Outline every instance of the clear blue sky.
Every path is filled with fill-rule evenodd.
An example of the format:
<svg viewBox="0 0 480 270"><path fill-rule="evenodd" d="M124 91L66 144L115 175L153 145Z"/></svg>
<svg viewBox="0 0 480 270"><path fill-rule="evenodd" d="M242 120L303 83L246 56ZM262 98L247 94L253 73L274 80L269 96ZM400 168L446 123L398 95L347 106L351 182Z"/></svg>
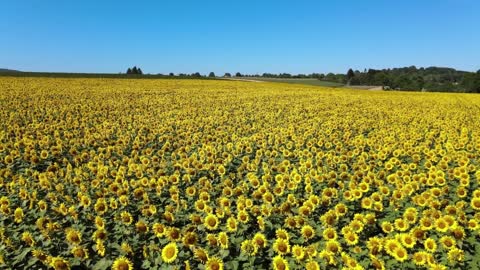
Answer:
<svg viewBox="0 0 480 270"><path fill-rule="evenodd" d="M104 72L111 73L124 72L129 66L138 65L147 73L186 73L215 71L218 75L227 72L257 73L270 72L308 73L315 72L345 72L350 67L355 69L411 66L448 66L463 70L474 71L480 69L480 0L415 0L391 1L387 0L343 1L262 1L258 0L218 1L116 1L84 0L78 1L54 0L5 0L0 3L0 67L30 71L75 72Z"/></svg>

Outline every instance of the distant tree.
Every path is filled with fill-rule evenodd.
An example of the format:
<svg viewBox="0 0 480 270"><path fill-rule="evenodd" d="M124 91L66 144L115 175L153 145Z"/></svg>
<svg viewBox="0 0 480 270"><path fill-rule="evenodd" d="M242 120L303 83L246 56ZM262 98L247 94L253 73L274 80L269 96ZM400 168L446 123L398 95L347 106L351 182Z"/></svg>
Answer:
<svg viewBox="0 0 480 270"><path fill-rule="evenodd" d="M132 69L132 74L138 74L138 70L136 66L135 65Z"/></svg>
<svg viewBox="0 0 480 270"><path fill-rule="evenodd" d="M132 69L130 68L128 68L126 74L132 74Z"/></svg>
<svg viewBox="0 0 480 270"><path fill-rule="evenodd" d="M143 73L141 69L142 68L138 68L137 70L137 74L142 75L143 75Z"/></svg>
<svg viewBox="0 0 480 270"><path fill-rule="evenodd" d="M231 77L231 74L230 73L226 73L225 72L224 77L229 77L227 78Z"/></svg>
<svg viewBox="0 0 480 270"><path fill-rule="evenodd" d="M203 76L198 72L194 73L190 76L194 77L198 77L196 78L201 77Z"/></svg>
<svg viewBox="0 0 480 270"><path fill-rule="evenodd" d="M174 73L170 72L169 75L169 76L173 77L171 76L175 76Z"/></svg>
<svg viewBox="0 0 480 270"><path fill-rule="evenodd" d="M347 84L350 84L352 79L355 75L354 71L350 68L347 72L346 77L347 75Z"/></svg>
<svg viewBox="0 0 480 270"><path fill-rule="evenodd" d="M211 77L215 77L215 73L214 72L210 72L208 76L208 77L213 78Z"/></svg>
<svg viewBox="0 0 480 270"><path fill-rule="evenodd" d="M242 77L242 74L239 72L238 71L235 75L235 77Z"/></svg>

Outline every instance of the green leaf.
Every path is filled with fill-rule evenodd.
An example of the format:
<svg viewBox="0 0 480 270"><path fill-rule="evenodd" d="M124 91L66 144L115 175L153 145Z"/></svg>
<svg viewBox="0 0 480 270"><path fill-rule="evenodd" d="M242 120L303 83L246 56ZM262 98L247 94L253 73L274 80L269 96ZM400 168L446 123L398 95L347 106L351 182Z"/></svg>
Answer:
<svg viewBox="0 0 480 270"><path fill-rule="evenodd" d="M229 256L230 253L229 250L227 250L223 249L219 251L219 253L222 258L223 259Z"/></svg>
<svg viewBox="0 0 480 270"><path fill-rule="evenodd" d="M108 259L103 258L95 264L93 268L97 270L105 270L109 268L111 266L112 262L111 260L106 260Z"/></svg>
<svg viewBox="0 0 480 270"><path fill-rule="evenodd" d="M144 269L149 269L151 265L151 262L148 260L144 260L141 267Z"/></svg>
<svg viewBox="0 0 480 270"><path fill-rule="evenodd" d="M230 269L235 270L239 268L239 262L237 261L231 261L227 263L226 264L226 269Z"/></svg>

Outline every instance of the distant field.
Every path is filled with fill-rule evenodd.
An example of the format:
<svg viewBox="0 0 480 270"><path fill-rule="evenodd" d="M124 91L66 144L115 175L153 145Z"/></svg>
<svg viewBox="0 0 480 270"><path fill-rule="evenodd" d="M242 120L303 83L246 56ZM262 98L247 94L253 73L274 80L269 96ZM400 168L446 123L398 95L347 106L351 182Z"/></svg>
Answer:
<svg viewBox="0 0 480 270"><path fill-rule="evenodd" d="M298 79L294 78L290 79L286 78L274 78L252 77L247 77L243 78L236 78L242 80L244 80L242 79L249 80L263 81L270 82L291 83L309 85L319 86L330 87L341 87L345 85L338 83L326 81L321 81L317 79Z"/></svg>

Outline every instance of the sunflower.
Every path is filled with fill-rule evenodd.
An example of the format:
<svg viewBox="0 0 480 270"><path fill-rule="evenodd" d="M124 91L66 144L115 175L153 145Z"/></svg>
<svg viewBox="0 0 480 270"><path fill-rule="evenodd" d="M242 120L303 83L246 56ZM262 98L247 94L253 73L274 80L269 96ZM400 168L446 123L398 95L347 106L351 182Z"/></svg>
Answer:
<svg viewBox="0 0 480 270"><path fill-rule="evenodd" d="M408 222L410 224L415 224L417 221L417 216L416 212L405 212L404 215L404 220Z"/></svg>
<svg viewBox="0 0 480 270"><path fill-rule="evenodd" d="M217 229L218 225L219 225L219 221L216 215L210 214L209 214L205 217L204 222L204 226L209 230L213 230Z"/></svg>
<svg viewBox="0 0 480 270"><path fill-rule="evenodd" d="M288 241L290 238L289 234L285 229L279 228L275 231L275 236L278 238L283 239Z"/></svg>
<svg viewBox="0 0 480 270"><path fill-rule="evenodd" d="M123 206L127 206L129 201L128 196L124 195L121 195L119 198L120 205L121 203Z"/></svg>
<svg viewBox="0 0 480 270"><path fill-rule="evenodd" d="M367 243L367 247L372 255L377 255L383 248L382 241L380 238L376 237L372 237L368 239Z"/></svg>
<svg viewBox="0 0 480 270"><path fill-rule="evenodd" d="M335 209L335 212L337 216L343 216L347 213L348 209L345 204L341 203L340 203L336 205L334 209Z"/></svg>
<svg viewBox="0 0 480 270"><path fill-rule="evenodd" d="M126 242L122 242L120 248L121 246L121 251L126 254L131 255L133 254L133 250L131 246Z"/></svg>
<svg viewBox="0 0 480 270"><path fill-rule="evenodd" d="M256 255L257 251L258 251L258 247L253 240L244 240L241 244L241 252L246 254L250 256L252 256Z"/></svg>
<svg viewBox="0 0 480 270"><path fill-rule="evenodd" d="M424 243L424 246L427 251L431 253L434 253L436 251L437 247L437 245L434 239L430 238L427 238Z"/></svg>
<svg viewBox="0 0 480 270"><path fill-rule="evenodd" d="M133 270L133 265L131 261L125 257L122 256L116 259L115 260L112 265L112 270Z"/></svg>
<svg viewBox="0 0 480 270"><path fill-rule="evenodd" d="M292 254L294 258L298 261L299 261L303 260L305 256L305 252L304 247L298 245L294 245L292 248Z"/></svg>
<svg viewBox="0 0 480 270"><path fill-rule="evenodd" d="M465 232L463 227L462 226L454 225L452 229L451 227L451 231L456 240L463 240L465 237Z"/></svg>
<svg viewBox="0 0 480 270"><path fill-rule="evenodd" d="M207 240L209 245L213 247L217 246L218 244L217 238L214 234L208 233L210 234L207 234L206 240Z"/></svg>
<svg viewBox="0 0 480 270"><path fill-rule="evenodd" d="M202 223L202 219L200 215L196 214L190 214L190 219L192 223L198 225Z"/></svg>
<svg viewBox="0 0 480 270"><path fill-rule="evenodd" d="M70 243L76 245L80 244L82 237L81 233L77 230L71 228L66 230L66 240Z"/></svg>
<svg viewBox="0 0 480 270"><path fill-rule="evenodd" d="M456 242L454 238L450 236L444 236L440 238L440 242L444 248L449 250L450 249L454 248L456 244Z"/></svg>
<svg viewBox="0 0 480 270"><path fill-rule="evenodd" d="M97 252L97 254L101 256L102 257L106 256L105 255L106 250L105 247L104 242L102 240L98 239L99 240L96 240L95 248Z"/></svg>
<svg viewBox="0 0 480 270"><path fill-rule="evenodd" d="M166 246L162 248L161 254L162 260L166 263L171 263L175 261L177 257L178 251L177 244L174 242L167 244Z"/></svg>
<svg viewBox="0 0 480 270"><path fill-rule="evenodd" d="M238 212L237 216L237 220L245 224L249 221L249 217L248 213L244 210L242 210Z"/></svg>
<svg viewBox="0 0 480 270"><path fill-rule="evenodd" d="M330 240L329 242L328 240L325 247L326 251L330 252L332 254L340 253L342 250L342 249L339 243L335 240Z"/></svg>
<svg viewBox="0 0 480 270"><path fill-rule="evenodd" d="M169 223L173 223L175 220L175 216L169 211L165 211L163 215L163 218Z"/></svg>
<svg viewBox="0 0 480 270"><path fill-rule="evenodd" d="M81 259L87 259L89 258L88 254L88 250L84 248L79 246L76 246L72 248L71 252L74 257Z"/></svg>
<svg viewBox="0 0 480 270"><path fill-rule="evenodd" d="M383 231L384 232L388 234L389 233L393 232L394 228L390 222L386 221L384 221L383 223L382 221L381 227Z"/></svg>
<svg viewBox="0 0 480 270"><path fill-rule="evenodd" d="M463 250L455 247L452 247L448 252L447 257L449 261L453 263L460 262L464 261L465 257L464 252Z"/></svg>
<svg viewBox="0 0 480 270"><path fill-rule="evenodd" d="M307 270L320 270L320 266L319 265L316 261L311 260L306 263L305 268Z"/></svg>
<svg viewBox="0 0 480 270"><path fill-rule="evenodd" d="M433 270L446 270L448 269L447 266L440 264L435 263L428 265L431 267L428 269Z"/></svg>
<svg viewBox="0 0 480 270"><path fill-rule="evenodd" d="M198 247L194 247L193 250L194 257L201 262L204 263L207 261L209 256L208 255L207 251L205 249Z"/></svg>
<svg viewBox="0 0 480 270"><path fill-rule="evenodd" d="M32 256L36 258L40 261L46 263L48 258L48 255L43 251L38 249L34 249L32 252Z"/></svg>
<svg viewBox="0 0 480 270"><path fill-rule="evenodd" d="M256 233L254 236L252 241L259 247L257 248L265 248L267 244L267 240L264 234L260 233Z"/></svg>
<svg viewBox="0 0 480 270"><path fill-rule="evenodd" d="M393 256L394 252L395 249L401 247L400 241L399 243L396 239L389 239L385 241L385 243L384 248L387 253Z"/></svg>
<svg viewBox="0 0 480 270"><path fill-rule="evenodd" d="M106 213L108 209L108 207L105 199L103 198L101 198L97 200L94 206L94 211L95 209L96 214L100 215L100 216Z"/></svg>
<svg viewBox="0 0 480 270"><path fill-rule="evenodd" d="M163 224L159 223L154 223L152 227L152 231L155 235L155 236L159 237L159 238L164 236L165 234L165 226Z"/></svg>
<svg viewBox="0 0 480 270"><path fill-rule="evenodd" d="M359 237L358 236L355 232L348 231L344 236L345 242L346 240L347 245L352 246L357 244L358 242Z"/></svg>
<svg viewBox="0 0 480 270"><path fill-rule="evenodd" d="M229 217L227 220L226 225L228 232L236 232L238 227L237 224L237 222L235 218L233 217Z"/></svg>
<svg viewBox="0 0 480 270"><path fill-rule="evenodd" d="M427 231L432 229L433 228L433 224L432 220L428 217L422 217L420 220L420 225L422 230Z"/></svg>
<svg viewBox="0 0 480 270"><path fill-rule="evenodd" d="M93 240L96 241L100 240L103 241L107 239L107 231L104 229L97 229L94 233L92 237Z"/></svg>
<svg viewBox="0 0 480 270"><path fill-rule="evenodd" d="M440 218L436 220L434 226L437 231L443 233L447 232L449 228L449 224L442 218Z"/></svg>
<svg viewBox="0 0 480 270"><path fill-rule="evenodd" d="M181 232L179 228L174 227L170 227L166 229L166 233L167 239L173 242L175 242L180 241L181 237Z"/></svg>
<svg viewBox="0 0 480 270"><path fill-rule="evenodd" d="M312 239L315 235L315 232L312 226L308 225L304 225L301 229L301 233L304 239L308 241L308 240Z"/></svg>
<svg viewBox="0 0 480 270"><path fill-rule="evenodd" d="M188 247L193 246L197 243L198 239L197 234L194 232L186 232L183 237L183 244ZM228 239L226 240L228 241ZM226 243L228 244L228 242Z"/></svg>
<svg viewBox="0 0 480 270"><path fill-rule="evenodd" d="M21 238L22 241L27 245L31 247L33 247L35 244L35 239L34 241L33 237L30 232L23 232Z"/></svg>
<svg viewBox="0 0 480 270"><path fill-rule="evenodd" d="M370 257L372 264L373 269L378 270L385 270L385 263L383 261L376 257L372 255L370 255Z"/></svg>
<svg viewBox="0 0 480 270"><path fill-rule="evenodd" d="M404 247L405 246L407 248L412 248L414 247L416 243L416 239L412 234L406 233L400 235L400 241Z"/></svg>
<svg viewBox="0 0 480 270"><path fill-rule="evenodd" d="M274 251L280 255L284 255L290 252L290 246L288 240L283 239L281 238L277 238L274 243L273 246Z"/></svg>
<svg viewBox="0 0 480 270"><path fill-rule="evenodd" d="M23 219L24 215L23 209L19 207L17 207L14 212L14 219L15 223L21 223Z"/></svg>
<svg viewBox="0 0 480 270"><path fill-rule="evenodd" d="M361 207L365 209L371 209L373 204L372 200L370 199L372 198L366 197L361 200Z"/></svg>
<svg viewBox="0 0 480 270"><path fill-rule="evenodd" d="M43 159L47 159L49 156L49 154L47 150L42 150L40 154L40 157Z"/></svg>
<svg viewBox="0 0 480 270"><path fill-rule="evenodd" d="M326 228L322 233L323 237L326 241L332 240L336 240L337 238L337 233L334 228L328 227L330 228Z"/></svg>
<svg viewBox="0 0 480 270"><path fill-rule="evenodd" d="M60 257L52 257L49 264L55 270L68 270L70 269L70 265L69 265L68 261Z"/></svg>
<svg viewBox="0 0 480 270"><path fill-rule="evenodd" d="M223 261L219 258L215 257L209 257L205 265L205 269L208 270L222 270L224 269L224 265Z"/></svg>
<svg viewBox="0 0 480 270"><path fill-rule="evenodd" d="M323 250L319 252L318 257L325 260L329 265L336 265L336 261L333 253L328 251L329 250Z"/></svg>
<svg viewBox="0 0 480 270"><path fill-rule="evenodd" d="M142 233L147 233L149 231L149 227L148 226L143 220L139 220L135 225L135 227L137 231L137 232Z"/></svg>
<svg viewBox="0 0 480 270"><path fill-rule="evenodd" d="M420 266L422 266L426 264L427 258L428 253L427 253L424 251L419 251L412 254L412 259L415 265Z"/></svg>
<svg viewBox="0 0 480 270"><path fill-rule="evenodd" d="M396 260L400 262L404 262L408 257L408 254L406 249L402 247L398 247L393 250L393 256Z"/></svg>
<svg viewBox="0 0 480 270"><path fill-rule="evenodd" d="M95 219L95 226L98 228L96 229L105 228L105 221L102 217L98 216L96 216Z"/></svg>
<svg viewBox="0 0 480 270"><path fill-rule="evenodd" d="M272 265L274 270L288 270L289 268L288 263L282 256L278 255L274 257L272 261Z"/></svg>
<svg viewBox="0 0 480 270"><path fill-rule="evenodd" d="M396 230L403 232L407 230L409 228L409 224L408 223L405 219L399 218L400 219L396 219L394 222Z"/></svg>

